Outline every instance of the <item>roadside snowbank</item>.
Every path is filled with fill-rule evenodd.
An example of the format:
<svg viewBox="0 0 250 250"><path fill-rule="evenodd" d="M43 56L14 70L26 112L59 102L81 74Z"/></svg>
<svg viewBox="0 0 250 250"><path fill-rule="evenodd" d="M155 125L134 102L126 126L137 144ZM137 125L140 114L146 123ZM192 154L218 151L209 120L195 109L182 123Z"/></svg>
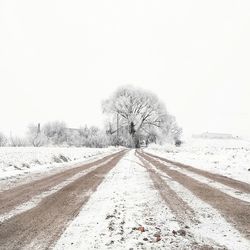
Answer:
<svg viewBox="0 0 250 250"><path fill-rule="evenodd" d="M165 158L185 164L190 165L197 168L202 169L229 177L235 179L240 180L244 182L250 183L250 142L248 141L233 139L189 139L180 147L176 147L173 145L167 144L163 146L155 145L150 145L145 151Z"/></svg>

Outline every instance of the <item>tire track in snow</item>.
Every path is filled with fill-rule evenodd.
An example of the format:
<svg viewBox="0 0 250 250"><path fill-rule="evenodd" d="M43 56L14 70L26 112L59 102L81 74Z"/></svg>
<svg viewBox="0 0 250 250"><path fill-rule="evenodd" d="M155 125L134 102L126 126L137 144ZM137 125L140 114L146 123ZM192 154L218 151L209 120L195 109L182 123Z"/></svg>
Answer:
<svg viewBox="0 0 250 250"><path fill-rule="evenodd" d="M55 193L45 198L35 207L11 218L0 224L0 243L1 249L47 249L52 246L64 230L68 222L76 216L81 208L87 201L91 195L102 181L107 173L114 167L124 154L124 152L120 152L114 159L102 166L90 172L86 175L79 178L61 189Z"/></svg>
<svg viewBox="0 0 250 250"><path fill-rule="evenodd" d="M162 173L152 166L149 162L145 160L142 156L138 155L139 159L142 161L143 165L147 170L149 172L150 176L154 183L155 187L159 192L169 208L171 209L172 213L176 215L179 226L180 225L182 233L188 235L193 238L193 241L197 243L196 249L224 249L226 248L220 244L223 244L210 238L208 238L206 234L201 235L194 232L193 228L198 227L201 223L198 216L195 208L191 207L187 201L183 200L169 184L169 181L171 181L171 178Z"/></svg>
<svg viewBox="0 0 250 250"><path fill-rule="evenodd" d="M214 188L218 189L224 193L233 197L240 200L245 201L250 203L250 193L245 193L229 186L216 181L210 177L211 178L206 177L203 175L196 173L192 171L188 168L182 168L172 163L166 163L166 161L161 160L156 157L154 157L150 155L152 158L159 162L163 164L170 169L175 170L188 176L198 181L208 185Z"/></svg>
<svg viewBox="0 0 250 250"><path fill-rule="evenodd" d="M170 209L166 205L163 201L157 189L156 190L147 170L143 167L141 162L135 155L132 149L119 163L116 167L112 169L105 179L76 218L70 224L55 246L53 250L80 249L205 249L203 243L200 245L189 235L184 236L172 233L181 229Z"/></svg>
<svg viewBox="0 0 250 250"><path fill-rule="evenodd" d="M74 176L81 172L86 170L97 165L101 164L105 161L115 156L118 153L115 153L94 161L69 169L65 170L61 172L44 177L38 180L27 183L5 191L0 192L0 222L6 219L11 217L11 214L16 214L20 212L24 211L25 207L32 207L34 203L38 203L36 202L39 198L43 192L47 197L54 190L59 190L63 182L67 181L67 179L74 179Z"/></svg>
<svg viewBox="0 0 250 250"><path fill-rule="evenodd" d="M195 173L193 173L187 170L179 168L173 165L170 166L166 166L169 167L171 169L179 171L179 172L184 174L189 177L190 177L209 186L219 190L224 193L237 199L250 203L250 194L243 193L240 191L232 188L220 183L214 181L210 179Z"/></svg>
<svg viewBox="0 0 250 250"><path fill-rule="evenodd" d="M223 223L227 228L231 227L230 232L228 229L226 234L230 235L229 242L233 239L236 243L238 239L244 243L246 247L241 249L249 249L250 245L249 239L250 237L250 221L249 223L250 218L249 213L250 213L249 204L247 203L231 197L225 194L220 191L210 187L205 184L199 182L175 170L170 169L163 164L159 162L144 154L139 153L145 159L151 163L155 167L159 174L165 176L165 180L169 185L172 189L180 195L183 200L188 201L185 197L193 197L189 199L189 204L193 204L194 209L196 206L196 211L204 207L205 211L208 216L207 224L214 216L219 222L219 213L225 218ZM219 228L220 230L220 223L214 228L215 234ZM240 232L244 237L240 236L238 232ZM195 206L194 202L197 202L197 205ZM211 211L211 215L209 215L209 211ZM234 226L237 230L233 229Z"/></svg>
<svg viewBox="0 0 250 250"><path fill-rule="evenodd" d="M154 158L165 162L169 164L174 164L172 165L177 166L183 169L185 169L205 177L217 182L223 184L232 188L248 194L250 194L250 184L224 176L217 174L213 173L200 169L187 165L177 162L169 160L159 156L146 152L143 151L143 153Z"/></svg>
<svg viewBox="0 0 250 250"><path fill-rule="evenodd" d="M86 175L100 167L101 167L111 161L115 157L113 157L108 160L95 166L93 166L76 174L70 178L53 187L50 189L35 196L30 200L18 206L12 210L8 212L1 215L0 216L0 223L4 222L4 221L9 219L12 217L22 213L35 207L45 198L55 193L63 188L68 185L72 183L78 179Z"/></svg>

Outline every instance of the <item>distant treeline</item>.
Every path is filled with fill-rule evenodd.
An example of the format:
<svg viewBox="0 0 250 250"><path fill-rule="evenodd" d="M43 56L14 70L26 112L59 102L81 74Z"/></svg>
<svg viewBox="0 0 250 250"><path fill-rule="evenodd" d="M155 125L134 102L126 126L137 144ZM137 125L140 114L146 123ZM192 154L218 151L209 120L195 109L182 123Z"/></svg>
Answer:
<svg viewBox="0 0 250 250"><path fill-rule="evenodd" d="M42 126L39 124L29 124L26 135L23 137L10 135L9 138L2 133L0 133L0 146L11 146L15 147L26 146L32 146L36 147L45 146L64 146L87 147L96 147L100 148L105 147L111 145L105 132L97 127L93 126L89 127L87 126L81 127L78 129L68 128L65 122L55 121L46 123Z"/></svg>
<svg viewBox="0 0 250 250"><path fill-rule="evenodd" d="M103 112L106 116L105 128L102 130L93 126L89 127L85 126L78 129L69 128L65 122L55 121L46 123L41 126L40 124L31 124L28 128L27 135L23 138L9 135L9 138L0 133L0 146L22 146L31 145L35 147L44 146L65 146L88 147L106 147L112 145L119 145L129 147L135 147L146 146L151 143L156 143L161 144L167 141L180 145L180 138L182 133L182 129L178 125L175 117L167 112L165 104L159 100L157 96L150 92L129 86L119 88L106 100L102 104Z"/></svg>

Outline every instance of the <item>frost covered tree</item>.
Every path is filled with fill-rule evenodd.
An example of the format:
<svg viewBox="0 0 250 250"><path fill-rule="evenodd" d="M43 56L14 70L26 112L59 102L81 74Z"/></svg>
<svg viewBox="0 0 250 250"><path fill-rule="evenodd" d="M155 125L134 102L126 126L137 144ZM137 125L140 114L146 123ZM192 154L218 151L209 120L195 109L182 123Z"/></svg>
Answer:
<svg viewBox="0 0 250 250"><path fill-rule="evenodd" d="M30 124L28 128L27 137L26 137L29 143L36 147L40 146L49 145L63 146L86 147L104 147L109 146L109 141L106 133L98 128L93 126L89 127L85 126L78 129L76 128L68 128L65 122L53 121L45 123L41 128L40 125ZM16 139L14 142L18 142Z"/></svg>
<svg viewBox="0 0 250 250"><path fill-rule="evenodd" d="M78 129L74 129L68 128L66 131L67 137L66 135L67 141L67 145L69 146L73 146L78 147L82 146L81 141L80 133Z"/></svg>
<svg viewBox="0 0 250 250"><path fill-rule="evenodd" d="M6 146L7 142L8 141L6 136L2 133L0 131L0 147Z"/></svg>
<svg viewBox="0 0 250 250"><path fill-rule="evenodd" d="M61 145L67 142L66 124L64 122L56 121L52 121L54 122L49 122L44 125L42 129L44 134L47 138L49 142L49 144L56 145Z"/></svg>
<svg viewBox="0 0 250 250"><path fill-rule="evenodd" d="M130 86L126 86L118 89L110 98L103 102L103 112L109 115L109 128L106 132L112 135L116 134L118 139L122 135L126 134L126 140L129 145L133 147L139 147L141 140L145 140L150 134L159 134L159 132L163 133L166 135L173 136L172 131L176 130L180 131L176 123L173 123L173 117L167 113L165 106L153 93L140 89L134 88Z"/></svg>
<svg viewBox="0 0 250 250"><path fill-rule="evenodd" d="M85 127L80 128L79 132L80 136L81 144L82 146L91 147L96 147L100 148L108 146L108 139L105 133L97 127L93 126L89 127L85 126Z"/></svg>
<svg viewBox="0 0 250 250"><path fill-rule="evenodd" d="M44 145L47 141L47 139L45 135L43 130L41 130L40 124L36 125L35 124L31 124L28 126L27 137L28 141L35 147L39 147Z"/></svg>

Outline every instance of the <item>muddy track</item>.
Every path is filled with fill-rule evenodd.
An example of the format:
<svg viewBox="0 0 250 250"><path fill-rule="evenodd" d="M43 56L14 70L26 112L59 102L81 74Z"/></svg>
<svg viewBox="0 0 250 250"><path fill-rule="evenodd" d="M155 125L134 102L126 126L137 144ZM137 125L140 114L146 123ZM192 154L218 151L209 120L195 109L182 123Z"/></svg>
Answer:
<svg viewBox="0 0 250 250"><path fill-rule="evenodd" d="M0 214L6 213L8 211L25 202L26 202L36 195L46 191L67 179L78 173L82 171L90 168L112 158L119 153L114 153L103 158L90 163L84 164L80 166L69 169L59 173L50 175L38 180L25 184L16 187L5 191L0 192Z"/></svg>
<svg viewBox="0 0 250 250"><path fill-rule="evenodd" d="M195 220L196 215L194 210L174 192L166 183L159 174L155 172L146 160L139 154L137 154L137 156L143 164L142 166L146 168L149 173L150 177L154 183L154 187L158 190L162 198L175 216L176 216L178 223L182 229L182 230L187 231L189 231L189 225L201 223L196 219ZM194 240L192 244L192 249L201 250L209 250L214 249L214 248L205 244L200 244L198 243ZM217 245L218 249L225 249L222 247ZM192 237L192 234L190 232L188 233L189 237Z"/></svg>
<svg viewBox="0 0 250 250"><path fill-rule="evenodd" d="M152 180L156 189L159 191L163 199L168 205L172 212L177 216L178 220L178 222L184 226L185 226L185 223L194 222L195 214L192 208L177 195L166 183L161 177L160 175L156 173L145 159L139 154L137 154L137 156L143 164L142 166L146 168L149 173Z"/></svg>
<svg viewBox="0 0 250 250"><path fill-rule="evenodd" d="M198 169L194 167L177 162L166 159L162 157L157 156L149 153L143 152L143 153L147 155L165 162L168 163L175 165L183 169L189 170L190 171L208 178L238 190L242 192L249 193L250 193L250 184L245 183L228 177L217 174L212 173L204 170Z"/></svg>
<svg viewBox="0 0 250 250"><path fill-rule="evenodd" d="M107 173L114 167L126 152L120 152L110 161L102 166L81 177L53 194L44 199L34 208L15 216L8 220L0 224L0 249L34 249L48 249L58 238L64 230L68 222L74 218L79 212L81 208L87 201L92 193L102 181ZM104 159L96 161L95 164L101 163ZM82 170L79 166L78 171Z"/></svg>
<svg viewBox="0 0 250 250"><path fill-rule="evenodd" d="M237 228L245 237L245 238L250 239L250 203L239 200L228 195L218 190L198 181L179 172L175 170L168 168L167 164L164 164L156 160L144 153L138 152L145 160L149 162L153 165L158 169L166 174L189 190L200 199L209 204L220 212L226 220Z"/></svg>

